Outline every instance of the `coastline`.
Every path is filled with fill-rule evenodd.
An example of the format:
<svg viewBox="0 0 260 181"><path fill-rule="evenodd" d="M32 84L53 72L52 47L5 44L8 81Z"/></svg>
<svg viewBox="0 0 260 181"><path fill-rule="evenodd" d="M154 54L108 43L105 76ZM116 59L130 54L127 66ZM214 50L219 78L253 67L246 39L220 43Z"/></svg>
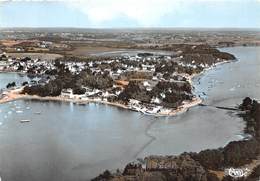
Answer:
<svg viewBox="0 0 260 181"><path fill-rule="evenodd" d="M46 97L42 97L35 95L29 95L21 94L20 92L22 91L23 87L12 90L4 91L3 94L4 95L0 100L0 104L2 104L18 100L33 100L48 101L52 101L71 102L77 104L84 104L93 103L104 104L121 108L133 111L129 106L116 102L111 102L99 100L91 99L86 99L68 98L59 96L55 97L48 96ZM169 109L162 111L158 113L151 113L141 112L148 115L157 116L175 116L179 114L181 114L189 110L189 108L196 106L204 101L202 99L196 95L195 96L191 101L184 101L184 103L176 109ZM184 75L187 79L189 83L193 86L193 80L195 77L203 75L206 72L221 64L229 63L231 61L222 61L224 62L219 62L205 69L201 72L197 74L188 75ZM137 111L140 112L142 111Z"/></svg>
<svg viewBox="0 0 260 181"><path fill-rule="evenodd" d="M17 89L11 90L3 92L3 96L4 95L2 99L0 99L0 104L3 104L9 102L20 100L31 100L48 101L52 101L69 102L77 104L82 104L95 103L108 105L117 107L133 111L130 107L123 104L121 104L117 102L111 102L99 100L91 99L80 99L76 98L72 99L73 98L60 97L62 96L52 97L48 96L46 97L42 97L35 95L30 95L20 94L21 90L22 92L22 87ZM185 112L190 108L195 106L201 103L203 99L197 98L195 98L191 101L185 102L184 104L176 109L167 109L167 111L163 111L158 113L150 113L142 112L142 113L154 116L174 116Z"/></svg>
<svg viewBox="0 0 260 181"><path fill-rule="evenodd" d="M130 107L126 105L116 102L110 102L101 100L93 99L68 98L60 96L54 97L49 96L43 97L42 97L35 95L29 95L21 94L20 92L22 91L23 87L15 89L4 91L3 96L0 100L0 104L2 104L18 100L29 100L50 101L71 102L77 104L82 104L95 103L108 105L117 107L125 109L132 111L135 111L140 112L147 115L156 116L175 116L183 113L187 111L191 108L200 104L204 101L204 100L196 95L194 97L191 101L183 101L183 104L177 108L176 109L172 109L168 108L156 113L151 113L143 111L134 110ZM190 75L184 74L179 74L185 77L189 83L193 86L193 79L196 77L201 76L206 72L213 69L217 66L227 63L231 63L231 60L225 60L227 61L222 61L215 64L205 69L199 73L194 74ZM4 72L1 71L0 73L9 73L8 71ZM9 72L12 73L17 73L15 72Z"/></svg>
<svg viewBox="0 0 260 181"><path fill-rule="evenodd" d="M175 116L179 114L183 113L189 110L189 108L196 106L204 101L202 98L195 94L191 101L183 101L181 105L179 107L175 108L163 108L156 112L147 110L145 109L136 109L118 102L110 102L99 99L97 99L83 98L83 99L75 97L73 98L64 97L60 96L54 97L49 96L45 97L42 97L35 95L20 94L24 87L22 87L10 90L4 90L2 94L2 97L0 97L0 104L17 100L25 99L30 100L56 101L67 102L71 102L77 104L81 104L96 103L109 105L126 109L133 111L141 112L141 113L154 116ZM221 61L216 63L210 66L205 68L199 73L195 73L191 75L182 73L177 74L185 77L194 90L194 82L193 82L195 77L201 76L206 72L213 69L218 66L226 63L230 63L232 61L230 60L223 60ZM17 72L10 70L3 70L5 71L0 71L0 73L11 73L26 74L22 72Z"/></svg>

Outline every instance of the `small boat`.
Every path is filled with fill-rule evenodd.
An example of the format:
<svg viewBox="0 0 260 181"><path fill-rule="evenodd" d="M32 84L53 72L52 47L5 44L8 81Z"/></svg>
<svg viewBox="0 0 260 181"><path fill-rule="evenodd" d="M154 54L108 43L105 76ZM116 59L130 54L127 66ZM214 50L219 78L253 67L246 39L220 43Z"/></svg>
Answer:
<svg viewBox="0 0 260 181"><path fill-rule="evenodd" d="M35 114L41 114L41 112L35 112Z"/></svg>
<svg viewBox="0 0 260 181"><path fill-rule="evenodd" d="M21 123L25 123L30 122L30 120L20 120Z"/></svg>

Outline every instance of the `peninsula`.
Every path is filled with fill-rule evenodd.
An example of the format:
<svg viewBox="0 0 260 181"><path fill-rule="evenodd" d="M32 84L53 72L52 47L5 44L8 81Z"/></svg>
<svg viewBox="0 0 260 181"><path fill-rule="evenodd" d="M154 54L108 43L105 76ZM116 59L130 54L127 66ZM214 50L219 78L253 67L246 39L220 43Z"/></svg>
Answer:
<svg viewBox="0 0 260 181"><path fill-rule="evenodd" d="M121 107L151 115L175 115L178 113L186 111L188 108L201 103L201 99L192 93L193 89L191 81L194 76L221 63L236 59L233 55L221 51L208 45L188 45L181 44L173 46L167 55L161 54L144 52L133 55L102 57L86 57L64 56L51 61L48 61L26 57L18 58L12 58L5 54L1 54L1 70L6 72L10 71L23 73L30 77L31 81L23 83L17 87L15 82L6 85L8 89L3 92L1 103L18 99L31 99L52 100L69 101L79 103L98 102Z"/></svg>

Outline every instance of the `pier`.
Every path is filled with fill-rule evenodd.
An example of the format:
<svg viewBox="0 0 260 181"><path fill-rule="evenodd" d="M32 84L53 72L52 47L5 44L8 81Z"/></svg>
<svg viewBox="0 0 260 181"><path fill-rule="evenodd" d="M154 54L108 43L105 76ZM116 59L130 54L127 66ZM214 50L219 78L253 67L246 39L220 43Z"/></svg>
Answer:
<svg viewBox="0 0 260 181"><path fill-rule="evenodd" d="M220 106L216 106L208 105L201 103L202 104L198 104L198 106L207 107L213 107L218 109L229 110L234 111L238 111L239 109L235 107L230 107Z"/></svg>

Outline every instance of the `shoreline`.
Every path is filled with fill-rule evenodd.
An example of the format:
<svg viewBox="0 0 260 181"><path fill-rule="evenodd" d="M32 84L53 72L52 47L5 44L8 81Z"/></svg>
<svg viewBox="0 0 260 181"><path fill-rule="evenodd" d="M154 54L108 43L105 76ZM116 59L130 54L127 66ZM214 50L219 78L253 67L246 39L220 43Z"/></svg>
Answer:
<svg viewBox="0 0 260 181"><path fill-rule="evenodd" d="M29 95L21 94L20 92L22 91L23 87L11 90L3 91L3 96L0 100L0 104L2 104L18 100L31 100L48 101L52 101L69 102L77 104L84 104L95 103L113 106L120 108L126 109L127 110L134 111L142 113L146 115L157 116L176 116L183 113L187 112L190 108L194 107L202 103L204 100L197 95L193 96L195 97L190 101L183 101L182 105L175 109L167 108L163 108L163 110L157 113L152 113L144 111L139 110L135 110L128 106L117 102L111 102L100 100L90 99L68 98L59 96L55 97L48 96L46 97L42 97L35 95ZM228 60L220 62L219 62L205 69L199 73L194 74L190 75L185 74L179 74L184 76L191 85L193 88L194 86L193 79L199 76L201 76L208 71L213 69L218 66L224 64L232 62L230 61L232 60ZM8 71L6 72L1 72L0 70L0 73L9 73ZM18 73L16 72L9 72L12 73Z"/></svg>
<svg viewBox="0 0 260 181"><path fill-rule="evenodd" d="M89 99L80 99L76 98L72 99L73 98L60 97L62 96L52 97L48 96L46 97L42 97L35 95L31 95L19 94L22 90L22 88L6 91L3 92L4 97L0 99L0 104L2 104L19 100L29 100L50 101L56 101L73 103L78 104L84 104L95 103L113 106L120 108L126 109L131 111L135 111L128 106L117 102L110 102L101 100ZM185 103L181 106L176 109L168 109L164 111L157 113L152 113L137 111L136 109L136 112L138 112L142 113L146 115L157 116L174 116L185 112L190 108L195 106L201 103L202 99L196 97L191 101L189 101Z"/></svg>

